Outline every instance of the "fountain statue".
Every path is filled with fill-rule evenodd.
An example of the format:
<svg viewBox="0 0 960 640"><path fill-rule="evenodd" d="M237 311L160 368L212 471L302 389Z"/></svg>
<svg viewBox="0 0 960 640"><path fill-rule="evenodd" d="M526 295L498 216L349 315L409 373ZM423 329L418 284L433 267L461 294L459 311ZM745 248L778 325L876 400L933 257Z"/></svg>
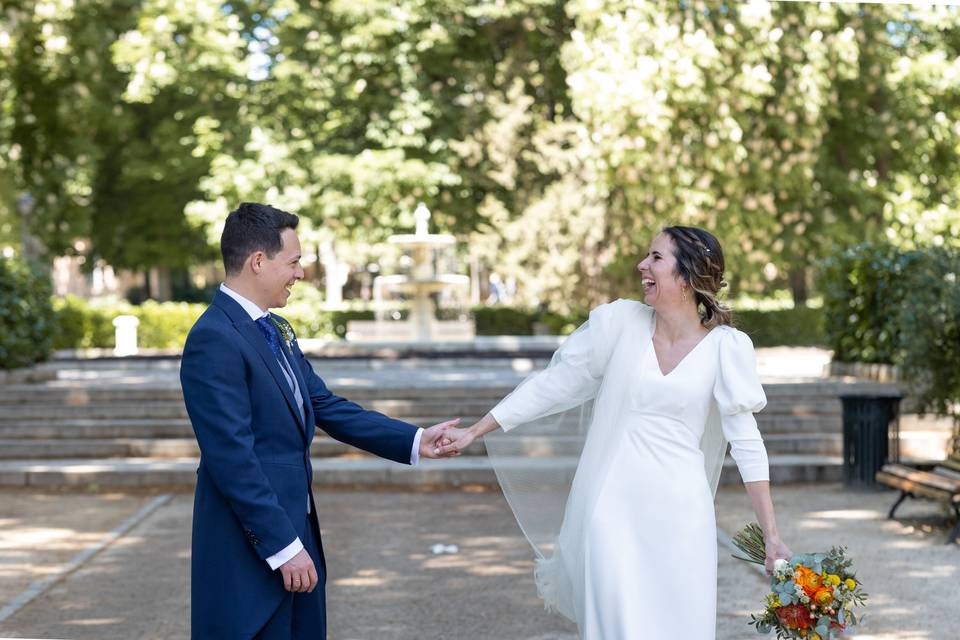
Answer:
<svg viewBox="0 0 960 640"><path fill-rule="evenodd" d="M431 234L428 228L430 212L424 203L420 203L414 213L416 224L414 233L389 236L388 243L411 251L412 265L409 274L377 276L373 282L373 296L378 312L375 322L355 321L348 323L347 340L393 340L425 342L435 340L470 340L474 338L475 332L472 321L439 321L434 318L434 306L430 295L452 287L469 287L470 279L467 275L437 273L434 264L434 252L438 249L452 247L455 242L454 236L447 234ZM412 298L409 319L405 321L388 321L383 319L379 311L382 307L384 293L390 290L410 294Z"/></svg>

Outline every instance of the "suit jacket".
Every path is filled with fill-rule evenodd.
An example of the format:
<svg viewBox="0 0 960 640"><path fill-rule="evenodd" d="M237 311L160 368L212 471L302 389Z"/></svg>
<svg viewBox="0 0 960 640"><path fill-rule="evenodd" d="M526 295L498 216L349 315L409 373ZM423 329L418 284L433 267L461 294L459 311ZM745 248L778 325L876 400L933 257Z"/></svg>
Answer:
<svg viewBox="0 0 960 640"><path fill-rule="evenodd" d="M190 331L183 352L180 374L186 407L201 450L194 504L192 548L192 633L194 638L250 638L264 625L286 594L279 571L271 570L266 560L299 538L304 540L308 502L313 505L310 449L315 425L339 440L393 461L409 464L417 427L363 408L331 393L313 370L294 339L288 358L305 400L303 421L295 397L281 370L279 362L253 320L238 303L220 291ZM323 558L312 558L323 576Z"/></svg>

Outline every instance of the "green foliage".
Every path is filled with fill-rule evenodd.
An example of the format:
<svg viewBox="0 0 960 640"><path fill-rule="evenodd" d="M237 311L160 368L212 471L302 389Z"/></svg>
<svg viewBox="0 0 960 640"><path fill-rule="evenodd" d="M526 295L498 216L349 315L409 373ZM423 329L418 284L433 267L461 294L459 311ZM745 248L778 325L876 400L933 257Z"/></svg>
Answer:
<svg viewBox="0 0 960 640"><path fill-rule="evenodd" d="M72 296L52 300L56 315L57 329L55 333L54 348L61 349L113 348L115 344L114 318L121 315L131 315L138 318L139 324L137 328L138 346L142 348L176 349L182 347L190 328L207 305L178 302L160 302L147 301L141 305L132 305L125 302L113 302L105 301L91 302Z"/></svg>
<svg viewBox="0 0 960 640"><path fill-rule="evenodd" d="M218 85L217 75L209 66L213 49L232 45L212 33L194 34L187 30L176 36L187 17L180 15L186 5L199 14L206 8L210 32L223 22L208 11L221 3L163 3L158 16L152 3L138 0L101 0L79 3L57 0L48 2L3 3L0 26L0 167L9 166L13 186L9 193L31 192L35 204L27 221L30 229L53 255L74 252L77 239L87 240L85 251L92 258L102 258L115 267L137 269L155 266L186 266L212 258L203 235L187 224L183 207L199 194L199 180L208 172L210 159L197 142L198 122L237 113L237 97ZM151 60L123 55L124 34L136 26L138 20L153 20L152 37L179 38L179 56L196 58L202 70L180 77L181 83L159 87L144 101L136 72L170 75L172 66L160 51ZM244 44L239 38L232 43L234 56L244 56ZM210 36L198 41L199 51L185 35Z"/></svg>
<svg viewBox="0 0 960 640"><path fill-rule="evenodd" d="M786 309L737 311L734 315L734 325L750 336L756 347L781 346L804 346L821 345L826 343L822 328L822 311L817 308L802 307ZM537 332L538 327L546 333L554 335L568 335L587 320L588 312L576 312L568 315L559 313L502 306L475 307L472 312L476 322L477 335L531 335Z"/></svg>
<svg viewBox="0 0 960 640"><path fill-rule="evenodd" d="M824 297L823 314L827 343L834 351L834 359L843 362L894 363L899 360L901 333L897 312L913 294L904 285L904 277L912 271L923 255L917 251L906 251L885 243L863 243L832 255L823 261L820 282Z"/></svg>
<svg viewBox="0 0 960 640"><path fill-rule="evenodd" d="M95 306L84 299L69 295L64 297L54 297L52 303L56 320L56 328L53 345L54 349L72 349L111 348L115 346L115 336L112 321L115 316L121 314L111 307Z"/></svg>
<svg viewBox="0 0 960 640"><path fill-rule="evenodd" d="M725 242L731 283L736 291L790 284L798 301L804 297L802 272L835 246L883 236L886 225L896 230L920 227L950 243L955 236L960 157L956 131L949 131L960 110L960 81L950 69L957 55L959 13L948 8L910 8L859 4L686 2L674 3L574 0L567 5L579 35L565 46L563 57L574 111L588 141L572 174L584 174L583 188L599 191L605 239L597 245L607 277L600 290L588 281L576 297L624 295L632 285L632 267L658 227L668 221L706 226ZM554 261L552 251L537 258Z"/></svg>
<svg viewBox="0 0 960 640"><path fill-rule="evenodd" d="M73 296L53 299L55 325L53 349L113 348L115 344L115 331L112 320L120 315L131 315L138 318L138 346L145 348L177 349L182 347L192 326L206 308L206 304L178 302L159 303L149 300L140 305L132 305L125 302L107 301L90 302ZM352 309L331 311L323 310L319 291L307 283L300 283L296 288L291 303L277 312L290 322L299 338L344 338L347 322L354 319L371 320L375 317L372 310Z"/></svg>
<svg viewBox="0 0 960 640"><path fill-rule="evenodd" d="M827 340L823 325L824 315L822 308L810 307L798 307L794 308L769 310L752 310L734 311L734 325L749 335L755 347L790 346L821 346L826 344Z"/></svg>
<svg viewBox="0 0 960 640"><path fill-rule="evenodd" d="M537 316L533 311L505 306L486 306L474 308L473 312L477 335L487 336L492 335L532 335Z"/></svg>
<svg viewBox="0 0 960 640"><path fill-rule="evenodd" d="M206 305L181 302L168 302L160 303L149 300L138 306L131 306L127 312L139 319L138 332L138 346L154 348L177 349L182 348L189 330L205 309Z"/></svg>
<svg viewBox="0 0 960 640"><path fill-rule="evenodd" d="M953 64L960 54L960 12L948 7L827 3L640 3L621 0L413 0L224 2L220 0L52 0L0 3L0 242L17 237L16 194L31 192L37 205L26 224L54 252L72 252L78 239L89 241L83 251L116 267L184 267L213 258L207 241L218 237L225 213L242 200L268 201L299 213L326 239L370 244L413 226L412 211L421 199L434 211L433 228L462 235L465 250L522 282L519 304L534 308L544 304L564 315L636 291L635 264L660 226L673 222L705 226L724 242L731 288L738 295L791 286L796 302L806 299L807 272L819 257L855 241L887 238L905 247L957 243L960 233L960 80Z"/></svg>
<svg viewBox="0 0 960 640"><path fill-rule="evenodd" d="M912 383L919 411L951 416L960 423L960 314L960 250L938 247L926 250L905 273L901 286L905 292L903 304L894 310L900 330L901 364L905 379Z"/></svg>
<svg viewBox="0 0 960 640"><path fill-rule="evenodd" d="M920 411L929 411L960 419L960 372L960 288L956 282L960 274L960 249L944 247L929 247L907 250L884 244L862 244L825 259L822 279L824 288L824 317L828 341L835 351L836 360L891 363L901 366L904 380L911 386Z"/></svg>
<svg viewBox="0 0 960 640"><path fill-rule="evenodd" d="M0 370L26 366L46 359L50 351L53 332L53 312L49 304L50 286L48 278L34 272L20 260L0 257Z"/></svg>

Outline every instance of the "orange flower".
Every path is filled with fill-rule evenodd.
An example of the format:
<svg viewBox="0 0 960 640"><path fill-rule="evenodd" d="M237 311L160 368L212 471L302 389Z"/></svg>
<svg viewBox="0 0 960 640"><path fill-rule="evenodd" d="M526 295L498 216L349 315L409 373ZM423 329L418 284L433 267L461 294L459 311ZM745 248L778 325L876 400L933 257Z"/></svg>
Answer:
<svg viewBox="0 0 960 640"><path fill-rule="evenodd" d="M795 583L801 587L808 596L813 597L821 585L821 576L802 565L798 565L794 570L794 574L793 579Z"/></svg>
<svg viewBox="0 0 960 640"><path fill-rule="evenodd" d="M833 588L829 586L821 586L811 597L816 604L821 607L826 607L833 601Z"/></svg>
<svg viewBox="0 0 960 640"><path fill-rule="evenodd" d="M810 615L806 608L798 604L790 604L782 607L776 610L776 616L783 625L791 629L808 629L811 625Z"/></svg>

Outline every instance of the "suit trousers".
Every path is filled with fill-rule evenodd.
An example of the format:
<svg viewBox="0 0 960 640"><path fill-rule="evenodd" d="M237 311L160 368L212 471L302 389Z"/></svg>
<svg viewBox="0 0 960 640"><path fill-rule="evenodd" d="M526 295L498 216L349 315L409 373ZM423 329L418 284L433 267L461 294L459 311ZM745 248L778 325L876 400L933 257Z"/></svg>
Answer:
<svg viewBox="0 0 960 640"><path fill-rule="evenodd" d="M319 531L315 514L307 514L307 524L302 542L314 564L318 575L318 584L312 593L288 593L266 624L255 636L255 640L325 640L326 635L325 585L326 575L325 564L320 545Z"/></svg>

